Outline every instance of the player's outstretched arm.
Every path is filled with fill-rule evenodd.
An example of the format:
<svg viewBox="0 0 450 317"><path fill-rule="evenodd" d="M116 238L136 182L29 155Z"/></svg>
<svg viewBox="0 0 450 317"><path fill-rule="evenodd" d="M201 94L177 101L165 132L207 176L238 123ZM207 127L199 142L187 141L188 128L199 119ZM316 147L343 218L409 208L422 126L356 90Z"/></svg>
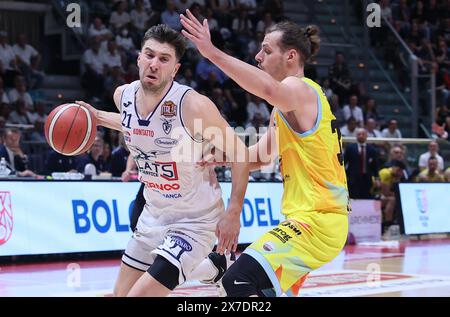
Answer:
<svg viewBox="0 0 450 317"><path fill-rule="evenodd" d="M99 125L116 130L122 132L120 113L102 111L97 109L91 105L83 101L76 101L77 104L82 105L89 109L95 116L97 120ZM126 85L123 85L116 88L113 98L116 106L120 112L120 97L122 93L123 89L125 89Z"/></svg>
<svg viewBox="0 0 450 317"><path fill-rule="evenodd" d="M238 237L240 229L240 218L249 176L248 149L242 141L221 115L217 108L211 100L204 96L192 91L185 96L183 108L183 119L187 127L191 132L201 130L202 137L207 140L219 150L225 153L227 160L231 163L232 179L232 188L230 200L225 214L219 222L216 228L216 235L218 239L217 251L221 254L232 251L236 251L238 242ZM200 125L196 127L195 124Z"/></svg>
<svg viewBox="0 0 450 317"><path fill-rule="evenodd" d="M97 124L102 126L120 131L122 131L121 122L119 113L102 111L95 108L91 105L83 101L76 101L76 103L85 107L89 109L95 116L97 120Z"/></svg>
<svg viewBox="0 0 450 317"><path fill-rule="evenodd" d="M249 147L249 170L252 171L260 170L263 166L271 164L277 155L276 133L276 129L273 122L273 110L267 132L263 134L256 144ZM223 152L215 149L215 151L204 156L198 163L199 166L231 166L231 162L229 162Z"/></svg>
<svg viewBox="0 0 450 317"><path fill-rule="evenodd" d="M182 14L180 16L182 25L186 30L182 30L182 34L194 43L202 55L220 68L225 73L245 90L264 99L268 102L282 111L287 112L296 109L296 103L291 101L302 99L302 88L303 84L295 77L288 77L281 82L278 81L262 70L256 67L241 61L221 51L212 44L208 24L206 19L201 23L195 18L189 10L186 10L186 16Z"/></svg>

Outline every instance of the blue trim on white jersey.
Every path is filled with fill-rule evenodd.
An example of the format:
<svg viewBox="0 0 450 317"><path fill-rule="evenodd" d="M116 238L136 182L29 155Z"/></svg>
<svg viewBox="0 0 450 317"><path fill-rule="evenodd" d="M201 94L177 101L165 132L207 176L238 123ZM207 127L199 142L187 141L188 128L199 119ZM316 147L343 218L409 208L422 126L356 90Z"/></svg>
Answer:
<svg viewBox="0 0 450 317"><path fill-rule="evenodd" d="M198 143L202 143L204 140L205 139L199 140L195 139L193 135L192 136L190 132L188 129L185 125L183 120L182 111L182 103L185 96L188 91L192 90L194 90L190 88L185 91L180 99L179 104L179 114L180 122L182 126L186 132L193 141Z"/></svg>
<svg viewBox="0 0 450 317"><path fill-rule="evenodd" d="M138 122L142 122L146 121L150 122L150 120L154 114L155 114L157 109L158 109L162 102L167 96L170 91L171 91L173 87L174 82L173 80L169 89L158 103L151 113L148 115L146 119L141 119L137 110L136 94L140 87L137 88L134 95L134 106L135 110L138 120ZM145 125L148 126L148 125L149 124Z"/></svg>
<svg viewBox="0 0 450 317"><path fill-rule="evenodd" d="M122 110L122 104L123 96L125 91L128 87L128 86L122 90L119 103L119 110L120 114Z"/></svg>

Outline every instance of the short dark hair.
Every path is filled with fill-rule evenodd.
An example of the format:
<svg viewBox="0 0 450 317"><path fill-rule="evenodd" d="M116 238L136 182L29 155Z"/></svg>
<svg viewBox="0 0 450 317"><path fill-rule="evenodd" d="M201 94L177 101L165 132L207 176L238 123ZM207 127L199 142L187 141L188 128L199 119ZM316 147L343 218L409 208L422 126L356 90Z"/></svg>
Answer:
<svg viewBox="0 0 450 317"><path fill-rule="evenodd" d="M391 166L394 167L398 167L402 169L403 170L407 169L406 168L406 166L402 161L398 160L392 160L391 162Z"/></svg>
<svg viewBox="0 0 450 317"><path fill-rule="evenodd" d="M318 27L314 25L310 25L305 28L301 28L297 23L287 20L275 24L267 29L266 34L268 34L279 30L282 34L279 45L283 51L290 49L294 49L301 53L302 57L302 62L305 63L313 56L316 55L319 49L320 43L319 31Z"/></svg>
<svg viewBox="0 0 450 317"><path fill-rule="evenodd" d="M152 39L157 41L161 43L167 43L173 47L175 51L176 55L176 59L179 61L185 53L186 47L186 43L184 38L181 33L180 33L175 30L164 24L160 24L153 26L147 30L142 40L141 45L141 50L147 40Z"/></svg>

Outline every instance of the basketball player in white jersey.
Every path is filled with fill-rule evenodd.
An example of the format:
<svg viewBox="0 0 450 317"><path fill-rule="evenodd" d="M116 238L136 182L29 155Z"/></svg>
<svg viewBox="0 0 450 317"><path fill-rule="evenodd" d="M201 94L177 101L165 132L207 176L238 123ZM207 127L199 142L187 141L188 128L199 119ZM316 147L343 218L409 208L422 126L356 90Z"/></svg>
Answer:
<svg viewBox="0 0 450 317"><path fill-rule="evenodd" d="M165 25L158 25L150 28L144 36L138 62L140 80L118 87L114 94L114 101L121 114L100 111L81 101L76 102L91 109L95 114L100 125L122 131L128 148L138 167L139 179L145 186L144 195L146 202L144 210L139 218L136 229L123 255L118 279L113 293L118 296L166 296L177 286L189 279L200 279L196 272L213 247L217 236L218 240L217 252L222 255L236 250L240 225L240 214L248 181L249 169L247 161L247 148L231 129L212 102L189 87L178 84L174 79L180 66L179 62L185 50L184 36ZM203 152L212 146L222 151L234 162L243 162L232 164L232 189L230 202L225 212L220 186L211 167L197 166Z"/></svg>

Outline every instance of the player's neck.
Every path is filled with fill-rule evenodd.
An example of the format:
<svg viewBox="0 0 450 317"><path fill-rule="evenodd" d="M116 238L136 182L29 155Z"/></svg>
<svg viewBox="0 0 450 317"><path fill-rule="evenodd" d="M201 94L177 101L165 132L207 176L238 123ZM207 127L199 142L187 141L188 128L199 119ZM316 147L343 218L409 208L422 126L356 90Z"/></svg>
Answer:
<svg viewBox="0 0 450 317"><path fill-rule="evenodd" d="M145 108L140 108L148 111L152 111L158 104L161 100L167 93L171 87L173 81L169 81L165 87L156 91L145 89L139 89L138 93L138 97L139 103Z"/></svg>
<svg viewBox="0 0 450 317"><path fill-rule="evenodd" d="M301 68L294 68L288 71L286 78L291 76L300 78L304 77L304 71L303 67Z"/></svg>

